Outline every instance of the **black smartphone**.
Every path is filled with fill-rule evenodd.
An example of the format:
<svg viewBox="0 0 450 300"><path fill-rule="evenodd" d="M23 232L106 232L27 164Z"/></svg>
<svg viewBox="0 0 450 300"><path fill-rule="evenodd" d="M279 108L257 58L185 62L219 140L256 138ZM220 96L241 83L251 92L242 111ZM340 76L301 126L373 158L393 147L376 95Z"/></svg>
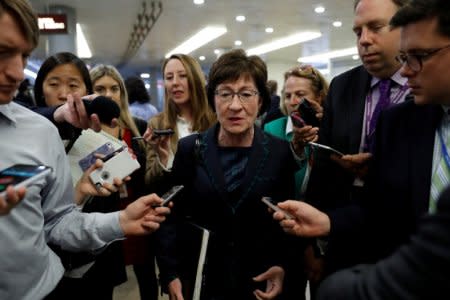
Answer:
<svg viewBox="0 0 450 300"><path fill-rule="evenodd" d="M290 114L290 115L292 122L295 127L302 128L304 125L305 127L305 122L303 120L300 116L299 112L297 111L295 111Z"/></svg>
<svg viewBox="0 0 450 300"><path fill-rule="evenodd" d="M177 185L175 186L174 186L161 197L163 199L163 203L162 201L161 206L167 206L172 199L176 195L185 187L182 185Z"/></svg>
<svg viewBox="0 0 450 300"><path fill-rule="evenodd" d="M33 165L17 164L1 171L0 172L0 196L4 197L6 193L6 189L9 185L13 185L15 188L28 186L37 180L46 176L51 173L51 168L46 166L40 165Z"/></svg>
<svg viewBox="0 0 450 300"><path fill-rule="evenodd" d="M174 130L169 128L170 129L153 129L153 134L156 136L165 136L174 134Z"/></svg>
<svg viewBox="0 0 450 300"><path fill-rule="evenodd" d="M313 127L319 127L320 123L319 119L316 116L316 112L309 102L304 97L299 105L297 110L300 115L301 119L303 120L306 125L309 125Z"/></svg>

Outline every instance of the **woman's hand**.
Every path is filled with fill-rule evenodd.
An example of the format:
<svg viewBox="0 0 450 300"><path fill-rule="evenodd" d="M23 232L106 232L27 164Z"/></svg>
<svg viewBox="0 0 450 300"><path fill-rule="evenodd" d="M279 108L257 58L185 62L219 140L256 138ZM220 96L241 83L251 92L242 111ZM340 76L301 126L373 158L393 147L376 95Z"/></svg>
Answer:
<svg viewBox="0 0 450 300"><path fill-rule="evenodd" d="M169 299L172 300L183 300L184 298L182 294L182 286L181 282L179 278L176 278L169 283L168 287Z"/></svg>
<svg viewBox="0 0 450 300"><path fill-rule="evenodd" d="M254 294L258 300L268 300L275 299L282 292L283 286L283 282L285 273L282 267L277 266L273 266L263 273L252 279L257 282L266 281L266 288L265 292L258 290L254 290Z"/></svg>
<svg viewBox="0 0 450 300"><path fill-rule="evenodd" d="M147 143L148 144L155 149L158 154L159 159L161 163L165 166L167 166L169 160L170 154L170 135L165 136L161 136L153 134L153 129L149 126L143 136L144 139Z"/></svg>

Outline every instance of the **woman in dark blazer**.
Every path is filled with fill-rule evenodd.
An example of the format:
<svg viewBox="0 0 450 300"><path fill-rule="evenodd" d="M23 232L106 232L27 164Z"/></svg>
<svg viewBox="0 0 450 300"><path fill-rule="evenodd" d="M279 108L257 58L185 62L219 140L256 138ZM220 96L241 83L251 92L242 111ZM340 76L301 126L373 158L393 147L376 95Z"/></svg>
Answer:
<svg viewBox="0 0 450 300"><path fill-rule="evenodd" d="M272 219L267 207L260 199L265 195L277 202L294 196L294 176L297 166L288 143L265 133L254 124L258 115L264 112L270 101L266 88L267 72L265 63L258 56L247 56L243 50L233 50L223 55L213 64L208 77L208 100L216 112L219 123L205 132L189 136L179 141L172 171L171 184L182 184L185 188L173 202L174 215L161 228L158 260L163 287L168 289L170 299L190 299L193 293L197 263L191 263L198 258L198 242L194 237L204 228L211 232L202 279L201 299L274 299L282 292L287 253L290 246L288 238Z"/></svg>

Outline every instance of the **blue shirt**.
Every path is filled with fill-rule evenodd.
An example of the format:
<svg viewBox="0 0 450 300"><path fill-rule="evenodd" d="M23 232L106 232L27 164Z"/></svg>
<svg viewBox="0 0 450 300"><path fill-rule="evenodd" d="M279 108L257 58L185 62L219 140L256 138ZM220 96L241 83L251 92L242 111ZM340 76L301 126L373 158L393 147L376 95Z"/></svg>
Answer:
<svg viewBox="0 0 450 300"><path fill-rule="evenodd" d="M64 273L64 269L58 256L47 246L47 242L59 245L64 249L72 251L83 250L98 250L113 240L123 238L123 233L119 223L119 213L103 214L95 213L87 214L79 212L74 205L74 194L68 161L57 129L45 118L15 103L0 105L0 170L16 164L40 164L52 167L52 173L28 187L25 197L9 214L0 217L0 299L42 299L55 288Z"/></svg>

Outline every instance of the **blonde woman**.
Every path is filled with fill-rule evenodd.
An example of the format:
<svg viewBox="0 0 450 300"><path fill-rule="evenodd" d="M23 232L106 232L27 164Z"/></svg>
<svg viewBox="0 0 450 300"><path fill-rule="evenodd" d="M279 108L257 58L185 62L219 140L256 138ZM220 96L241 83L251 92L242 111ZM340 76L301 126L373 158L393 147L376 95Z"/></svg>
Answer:
<svg viewBox="0 0 450 300"><path fill-rule="evenodd" d="M150 119L147 130L144 136L149 145L147 151L147 156L146 183L154 186L164 178L165 173L170 170L177 147L178 140L195 132L204 131L213 125L216 120L215 116L208 104L205 87L205 77L198 62L190 56L182 54L174 54L164 61L162 68L164 78L165 92L165 99L164 108L162 112ZM153 132L154 129L170 129L174 129L174 134L170 136L156 136Z"/></svg>
<svg viewBox="0 0 450 300"><path fill-rule="evenodd" d="M114 129L102 124L102 130L123 141L133 150L141 165L140 169L131 174L131 180L124 185L120 191L120 206L125 206L136 199L140 196L145 194L144 180L145 164L145 146L144 142L137 142L132 138L141 136L145 131L147 127L146 122L138 118L132 118L128 105L128 97L123 78L115 67L108 65L98 65L90 71L91 80L94 92L97 94L109 97L119 105L121 110L118 125ZM150 237L133 237L125 240L123 244L124 248L125 260L126 265L132 264L139 284L141 299L157 299L158 290L155 272L154 255L154 248L151 244L153 239Z"/></svg>

